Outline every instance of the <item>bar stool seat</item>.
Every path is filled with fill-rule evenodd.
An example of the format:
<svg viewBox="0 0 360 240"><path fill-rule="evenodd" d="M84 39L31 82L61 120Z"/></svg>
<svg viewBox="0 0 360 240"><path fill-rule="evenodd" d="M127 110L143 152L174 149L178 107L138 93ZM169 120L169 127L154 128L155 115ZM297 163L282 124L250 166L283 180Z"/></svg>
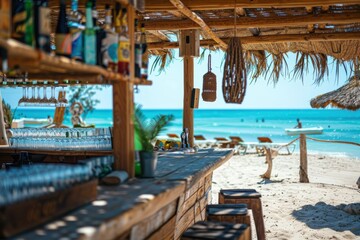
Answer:
<svg viewBox="0 0 360 240"><path fill-rule="evenodd" d="M261 198L261 194L254 189L221 189L219 195L219 204L247 204L248 208L252 210L256 229L257 236L259 240L265 240L265 228L264 224L262 207Z"/></svg>
<svg viewBox="0 0 360 240"><path fill-rule="evenodd" d="M251 240L249 226L245 224L236 224L221 222L209 222L201 221L196 223L185 231L182 235L181 240L192 240L196 239L211 240Z"/></svg>
<svg viewBox="0 0 360 240"><path fill-rule="evenodd" d="M209 204L206 208L206 219L209 221L216 221L223 222L247 224L249 227L250 225L250 216L248 212L248 209L246 204Z"/></svg>

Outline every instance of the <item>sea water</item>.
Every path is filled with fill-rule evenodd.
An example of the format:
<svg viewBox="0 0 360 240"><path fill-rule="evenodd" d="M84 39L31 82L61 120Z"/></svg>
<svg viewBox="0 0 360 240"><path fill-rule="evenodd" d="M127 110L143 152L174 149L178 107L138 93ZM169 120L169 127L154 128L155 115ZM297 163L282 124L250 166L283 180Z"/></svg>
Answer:
<svg viewBox="0 0 360 240"><path fill-rule="evenodd" d="M200 134L209 139L216 137L240 136L245 142L258 142L257 137L262 136L270 137L275 142L287 143L298 137L296 136L287 136L284 129L293 127L297 124L296 119L300 119L304 128L311 127L322 127L324 130L322 135L309 135L309 137L325 140L346 141L360 143L360 111L354 111L331 109L307 109L303 110L281 109L272 110L266 109L216 110L198 110L194 109L194 134L198 135ZM351 156L360 159L360 146L346 144L318 142L308 139L307 144L308 152L314 153ZM173 114L175 118L161 134L171 133L175 133L179 135L182 131L182 110L144 110L145 115L150 118L160 114ZM112 109L100 109L88 114L85 120L87 124L94 124L98 127L103 127L112 126ZM46 118L54 115L54 109L38 109L20 108L16 111L15 118ZM70 116L66 115L63 123L71 127ZM299 152L299 144L297 140L295 152Z"/></svg>

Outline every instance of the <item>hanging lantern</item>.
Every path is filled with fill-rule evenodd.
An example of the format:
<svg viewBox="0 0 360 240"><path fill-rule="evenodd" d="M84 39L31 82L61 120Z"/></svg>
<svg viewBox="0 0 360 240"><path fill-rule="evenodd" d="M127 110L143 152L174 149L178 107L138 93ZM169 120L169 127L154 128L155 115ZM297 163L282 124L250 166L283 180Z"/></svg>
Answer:
<svg viewBox="0 0 360 240"><path fill-rule="evenodd" d="M216 90L217 86L216 81L216 76L215 74L211 72L211 54L209 54L208 59L208 71L203 77L203 82L202 99L205 101L210 102L214 102L216 99Z"/></svg>
<svg viewBox="0 0 360 240"><path fill-rule="evenodd" d="M246 72L242 49L241 42L239 37L234 37L230 39L226 53L226 57L224 67L223 79L222 83L223 93L224 99L226 103L236 103L241 104L245 96L247 83L246 78Z"/></svg>

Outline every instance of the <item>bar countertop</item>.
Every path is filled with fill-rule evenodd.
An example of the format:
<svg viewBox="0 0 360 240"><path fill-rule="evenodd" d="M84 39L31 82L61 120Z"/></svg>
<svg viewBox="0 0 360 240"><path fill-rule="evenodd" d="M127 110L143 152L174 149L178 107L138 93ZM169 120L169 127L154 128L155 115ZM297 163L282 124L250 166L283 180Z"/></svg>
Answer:
<svg viewBox="0 0 360 240"><path fill-rule="evenodd" d="M222 150L206 149L192 154L186 154L179 152L160 153L158 159L156 174L155 178L134 178L118 186L98 186L98 195L97 199L91 203L81 207L43 225L14 237L13 239L47 239L112 239L120 237L131 230L132 226L155 214L165 206L173 202L188 190L198 181L205 176L211 173L234 155L232 150Z"/></svg>

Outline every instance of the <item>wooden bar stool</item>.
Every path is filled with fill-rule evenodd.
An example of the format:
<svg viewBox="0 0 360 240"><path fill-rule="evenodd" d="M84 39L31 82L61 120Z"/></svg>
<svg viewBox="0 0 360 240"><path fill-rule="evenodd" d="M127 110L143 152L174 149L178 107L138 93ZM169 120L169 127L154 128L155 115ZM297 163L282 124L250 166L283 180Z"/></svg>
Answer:
<svg viewBox="0 0 360 240"><path fill-rule="evenodd" d="M196 223L185 231L182 235L181 240L192 240L196 239L211 240L250 240L251 238L250 231L248 226L244 224L236 224L221 222L209 222L201 221Z"/></svg>
<svg viewBox="0 0 360 240"><path fill-rule="evenodd" d="M248 209L246 204L209 204L206 208L206 217L207 221L222 222L236 223L247 224L249 227L251 223L250 220L250 216L248 212Z"/></svg>
<svg viewBox="0 0 360 240"><path fill-rule="evenodd" d="M259 240L265 240L265 227L263 217L262 205L261 200L261 194L254 189L221 189L219 195L219 204L247 204L248 208L252 210L256 229L257 236Z"/></svg>

